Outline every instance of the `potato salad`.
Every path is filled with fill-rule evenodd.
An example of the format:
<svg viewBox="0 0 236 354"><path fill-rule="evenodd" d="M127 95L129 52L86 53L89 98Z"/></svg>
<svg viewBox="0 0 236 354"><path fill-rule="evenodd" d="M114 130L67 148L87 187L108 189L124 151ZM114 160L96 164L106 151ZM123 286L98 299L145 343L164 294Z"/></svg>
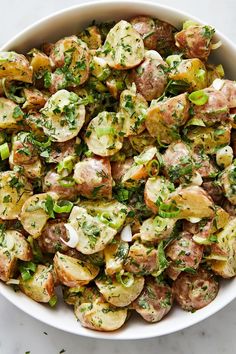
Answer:
<svg viewBox="0 0 236 354"><path fill-rule="evenodd" d="M192 312L203 308L214 300L218 292L221 278L230 279L236 276L236 134L236 82L224 77L224 69L221 63L212 63L208 56L221 45L214 36L215 30L210 26L187 21L178 29L164 21L146 16L137 16L120 22L93 23L82 31L52 43L46 43L23 54L12 51L0 52L0 276L3 282L45 306L57 307L64 302L74 310L74 314L82 326L99 331L113 331L123 326L134 311L140 315L140 319L151 323L161 321L175 305Z"/></svg>

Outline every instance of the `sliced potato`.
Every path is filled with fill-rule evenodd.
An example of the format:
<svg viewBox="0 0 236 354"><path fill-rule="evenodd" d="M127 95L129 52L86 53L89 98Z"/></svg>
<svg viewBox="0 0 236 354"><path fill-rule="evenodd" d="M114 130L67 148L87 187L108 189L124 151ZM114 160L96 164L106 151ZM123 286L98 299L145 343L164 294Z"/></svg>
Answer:
<svg viewBox="0 0 236 354"><path fill-rule="evenodd" d="M73 138L78 134L82 127L85 121L85 109L84 105L79 105L78 103L79 97L75 93L64 90L60 90L51 96L45 105L41 110L42 116L42 122L40 123L43 129L45 134L50 137L52 141L59 142L64 142Z"/></svg>
<svg viewBox="0 0 236 354"><path fill-rule="evenodd" d="M168 238L171 234L173 230L176 220L172 218L162 218L158 216L154 217L156 218L150 218L144 221L140 228L140 232L139 235L143 243L147 242L158 243L160 240Z"/></svg>
<svg viewBox="0 0 236 354"><path fill-rule="evenodd" d="M146 116L148 105L146 101L143 96L130 90L124 90L120 96L120 105L119 110L121 114L122 114L124 118L124 122L123 129L125 136L135 135L142 133L145 129L145 123L144 123Z"/></svg>
<svg viewBox="0 0 236 354"><path fill-rule="evenodd" d="M145 130L145 131L138 135L129 136L129 140L133 149L140 153L147 147L151 145L155 145L156 141L156 138L151 137L149 133Z"/></svg>
<svg viewBox="0 0 236 354"><path fill-rule="evenodd" d="M107 36L103 47L103 51L106 56L106 59L110 67L115 69L124 70L132 68L140 64L144 57L144 44L142 39L138 32L133 28L131 24L126 21L121 20L110 30Z"/></svg>
<svg viewBox="0 0 236 354"><path fill-rule="evenodd" d="M88 27L77 36L82 40L82 41L86 43L89 49L97 49L101 47L102 43L102 41L101 34L98 27L94 25Z"/></svg>
<svg viewBox="0 0 236 354"><path fill-rule="evenodd" d="M127 309L119 309L112 306L111 304L102 302L96 301L92 303L83 303L79 306L75 306L75 314L82 326L88 328L99 331L113 331L118 329L125 323L127 316Z"/></svg>
<svg viewBox="0 0 236 354"><path fill-rule="evenodd" d="M75 164L74 169L74 173L73 177L76 183L76 188L79 194L89 199L98 199L102 198L111 199L112 197L112 184L111 167L110 162L108 158L103 158L95 156L96 157L87 158L82 160Z"/></svg>
<svg viewBox="0 0 236 354"><path fill-rule="evenodd" d="M207 87L207 73L206 68L204 64L200 59L197 58L191 59L182 60L172 69L168 77L172 80L179 81L177 80L183 81L190 85L188 91L190 92L198 90L200 90Z"/></svg>
<svg viewBox="0 0 236 354"><path fill-rule="evenodd" d="M103 250L108 243L111 242L117 231L100 221L99 217L94 217L88 214L85 208L75 206L72 210L69 218L69 222L71 226L75 229L78 235L78 242L76 248L79 251L84 254L92 254L97 252Z"/></svg>
<svg viewBox="0 0 236 354"><path fill-rule="evenodd" d="M58 199L58 194L51 192L46 193L35 194L26 200L22 208L20 216L20 220L25 230L31 235L36 238L40 236L43 229L47 221L50 217L50 215L53 211L53 201Z"/></svg>
<svg viewBox="0 0 236 354"><path fill-rule="evenodd" d="M236 205L236 166L233 164L232 164L223 171L223 173L220 178L221 184L223 188L225 196L231 203L231 204Z"/></svg>
<svg viewBox="0 0 236 354"><path fill-rule="evenodd" d="M105 273L109 276L111 276L122 271L123 264L127 256L129 251L129 247L128 243L118 239L114 243L107 245L104 251L105 260L106 264L105 269Z"/></svg>
<svg viewBox="0 0 236 354"><path fill-rule="evenodd" d="M97 276L99 272L99 267L95 266L90 263L82 261L76 258L71 257L63 254L59 252L57 252L54 257L54 268L59 282L67 286L72 287L80 286L87 284Z"/></svg>
<svg viewBox="0 0 236 354"><path fill-rule="evenodd" d="M19 127L18 122L23 119L23 113L18 105L16 104L12 101L6 98L2 97L0 97L0 129L11 129Z"/></svg>
<svg viewBox="0 0 236 354"><path fill-rule="evenodd" d="M230 278L236 276L236 218L234 218L228 222L228 223L221 232L217 234L217 244L220 248L226 255L227 259L225 260L214 260L210 263L211 265L211 269L216 273L224 278Z"/></svg>
<svg viewBox="0 0 236 354"><path fill-rule="evenodd" d="M0 215L1 219L6 220L12 220L18 218L21 211L23 205L28 198L32 195L33 191L32 186L25 177L21 175L17 172L11 171L0 172Z"/></svg>
<svg viewBox="0 0 236 354"><path fill-rule="evenodd" d="M69 75L65 78L65 86L63 87L81 85L88 79L89 75L89 68L90 56L88 48L85 42L84 42L76 36L71 36L60 39L55 45L50 54L50 58L54 64L58 68L62 67L66 68Z"/></svg>
<svg viewBox="0 0 236 354"><path fill-rule="evenodd" d="M165 203L168 205L172 205L177 208L178 208L179 212L177 216L178 219L200 218L213 218L215 214L214 204L208 195L205 190L200 187L196 186L191 186L184 188L180 187L174 192L170 196Z"/></svg>
<svg viewBox="0 0 236 354"><path fill-rule="evenodd" d="M22 169L23 173L27 178L32 179L38 178L42 176L43 172L43 165L40 159L41 158L36 159L32 164L15 164L13 161L13 151L12 151L9 157L9 164L11 169L12 169L16 166L20 166Z"/></svg>
<svg viewBox="0 0 236 354"><path fill-rule="evenodd" d="M80 206L85 208L89 214L96 217L97 216L102 222L106 224L110 227L115 229L116 230L120 230L124 223L128 212L128 210L127 206L121 203L116 200L111 200L113 201L97 201L93 202L85 201L80 203Z"/></svg>
<svg viewBox="0 0 236 354"><path fill-rule="evenodd" d="M52 70L52 63L49 57L44 53L37 49L34 49L30 51L31 61L30 59L30 64L33 69L33 72L34 78L38 79L42 78L47 71L51 72L50 71Z"/></svg>
<svg viewBox="0 0 236 354"><path fill-rule="evenodd" d="M95 118L93 118L87 128L85 136L85 140L90 150L95 154L101 156L109 156L113 155L117 152L122 148L123 136L119 134L121 130L122 126L121 124L121 120L118 114L111 112L104 112L99 113Z"/></svg>
<svg viewBox="0 0 236 354"><path fill-rule="evenodd" d="M148 179L145 185L144 194L145 204L146 202L147 207L151 209L153 213L157 214L158 210L158 205L155 203L159 200L160 202L167 199L173 189L173 186L168 180L161 176L156 176L158 177L152 177Z"/></svg>
<svg viewBox="0 0 236 354"><path fill-rule="evenodd" d="M19 286L22 292L24 292L27 296L31 298L35 301L44 303L48 303L53 296L55 296L54 289L54 280L52 272L52 268L44 265L38 265L36 271L32 277L32 278L28 280L24 280L20 277L20 281Z"/></svg>
<svg viewBox="0 0 236 354"><path fill-rule="evenodd" d="M6 79L11 80L22 81L28 83L32 83L33 70L25 56L21 54L16 53L12 51L8 52L0 52L0 79L3 78L8 78Z"/></svg>
<svg viewBox="0 0 236 354"><path fill-rule="evenodd" d="M217 150L218 149L230 143L230 137L231 127L226 125L222 126L218 126L217 128L207 127L197 127L187 132L187 138L191 141L190 144L192 148L202 148L206 154L215 154Z"/></svg>
<svg viewBox="0 0 236 354"><path fill-rule="evenodd" d="M139 155L134 157L134 162L132 165L123 176L121 180L121 183L126 183L130 181L128 180L132 180L136 181L142 179L147 178L149 171L150 173L148 164L154 159L157 153L157 148L152 146L145 148L145 150Z"/></svg>
<svg viewBox="0 0 236 354"><path fill-rule="evenodd" d="M0 250L0 279L5 282L9 281L13 276L14 272L15 272L17 263L17 259L13 253L11 252L6 248L1 247Z"/></svg>
<svg viewBox="0 0 236 354"><path fill-rule="evenodd" d="M4 236L2 244L3 248L4 247L17 258L23 261L28 261L32 259L32 250L29 243L28 243L23 235L19 232L15 230L8 230L4 232Z"/></svg>
<svg viewBox="0 0 236 354"><path fill-rule="evenodd" d="M128 287L125 287L115 279L108 278L96 279L95 282L99 289L99 290L106 300L113 305L119 307L123 307L127 306L137 298L141 292L144 286L144 277L142 277L134 276L134 280L132 285Z"/></svg>
<svg viewBox="0 0 236 354"><path fill-rule="evenodd" d="M183 93L183 94L164 100L155 104L149 108L147 113L147 117L145 121L146 127L149 133L153 137L157 137L158 141L162 144L169 144L179 138L178 128L186 123L189 117L189 110L190 106L187 93Z"/></svg>

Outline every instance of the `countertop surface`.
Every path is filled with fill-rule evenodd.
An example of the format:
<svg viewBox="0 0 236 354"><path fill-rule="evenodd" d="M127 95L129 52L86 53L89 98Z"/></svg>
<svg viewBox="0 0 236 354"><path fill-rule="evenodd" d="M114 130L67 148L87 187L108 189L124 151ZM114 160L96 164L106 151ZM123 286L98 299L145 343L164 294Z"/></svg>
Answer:
<svg viewBox="0 0 236 354"><path fill-rule="evenodd" d="M63 352L67 354L140 354L145 352L149 354L196 354L200 353L207 354L232 354L236 352L236 300L212 317L190 328L177 333L159 338L146 340L119 342L98 340L71 335L52 328L39 322L20 311L0 295L0 354L24 354L28 352L32 354L58 354ZM0 46L18 32L37 20L57 10L77 4L80 0L10 0L2 1L0 11L1 16ZM214 26L230 38L235 41L236 37L236 4L235 0L218 1L214 0L161 0L157 2L178 8L199 17L206 22Z"/></svg>

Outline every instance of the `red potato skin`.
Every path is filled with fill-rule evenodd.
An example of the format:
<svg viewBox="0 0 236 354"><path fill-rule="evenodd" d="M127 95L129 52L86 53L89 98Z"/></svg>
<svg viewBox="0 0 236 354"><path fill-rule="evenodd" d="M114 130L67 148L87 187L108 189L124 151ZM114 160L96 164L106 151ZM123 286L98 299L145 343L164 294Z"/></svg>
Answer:
<svg viewBox="0 0 236 354"><path fill-rule="evenodd" d="M170 53L176 50L174 34L176 30L172 25L166 22L162 21L158 19L153 19L148 16L141 15L134 17L129 21L135 29L143 38L145 47L150 50L154 50L158 51L161 55L166 56Z"/></svg>
<svg viewBox="0 0 236 354"><path fill-rule="evenodd" d="M207 182L203 182L202 187L210 196L216 204L221 205L224 195L223 197L223 191L220 185L217 184L212 181L205 181Z"/></svg>
<svg viewBox="0 0 236 354"><path fill-rule="evenodd" d="M125 270L134 274L144 273L145 274L149 274L155 271L157 267L157 250L155 249L151 250L151 252L148 252L148 248L144 248L138 252L137 253L135 249L133 249L131 245L128 256L124 266Z"/></svg>
<svg viewBox="0 0 236 354"><path fill-rule="evenodd" d="M13 143L13 163L17 165L28 165L32 164L37 161L38 157L37 151L31 143L26 141L27 142L22 143L21 141L17 141ZM29 154L22 153L21 150L22 152L25 147L29 152Z"/></svg>
<svg viewBox="0 0 236 354"><path fill-rule="evenodd" d="M111 167L110 162L108 158L94 157L92 158L88 158L82 161L87 163L81 167L80 176L83 182L79 183L77 181L76 188L78 193L83 196L87 198L92 199L104 198L111 199L112 197L112 182ZM98 177L101 177L99 182Z"/></svg>
<svg viewBox="0 0 236 354"><path fill-rule="evenodd" d="M173 303L173 298L172 289L168 285L163 283L159 283L152 279L147 278L146 283L143 290L141 294L133 303L131 307L139 313L146 321L151 323L158 322L170 311ZM150 306L153 307L151 310L149 308Z"/></svg>
<svg viewBox="0 0 236 354"><path fill-rule="evenodd" d="M197 273L195 274L182 273L173 284L173 288L174 296L176 301L181 307L183 309L187 311L192 311L200 309L206 306L215 299L219 289L219 285L214 278L213 274L208 272L203 269L199 269Z"/></svg>
<svg viewBox="0 0 236 354"><path fill-rule="evenodd" d="M204 157L197 153L193 153L193 158L195 162L196 165L200 165L199 166L196 170L203 178L208 178L210 174L211 175L212 175L217 172L217 168L214 166L212 162L207 155Z"/></svg>
<svg viewBox="0 0 236 354"><path fill-rule="evenodd" d="M75 146L76 140L74 139L72 139L65 142L58 143L54 143L50 152L49 161L49 163L58 163L62 161L66 157L75 155Z"/></svg>
<svg viewBox="0 0 236 354"><path fill-rule="evenodd" d="M192 26L175 34L175 43L178 48L184 51L186 57L189 58L198 58L202 60L203 61L207 61L209 55L211 50L211 42L212 38L207 38L204 34L204 27L206 26Z"/></svg>
<svg viewBox="0 0 236 354"><path fill-rule="evenodd" d="M61 238L67 241L68 239L65 226L64 225L65 223L61 220L49 220L43 230L41 235L38 239L38 242L41 249L44 253L50 253L54 254L58 251L65 252L69 250L69 247L65 245L61 239Z"/></svg>
<svg viewBox="0 0 236 354"><path fill-rule="evenodd" d="M223 202L222 208L223 206L223 208L230 216L235 217L236 215L236 206L230 203L228 199L225 198Z"/></svg>
<svg viewBox="0 0 236 354"><path fill-rule="evenodd" d="M124 161L111 162L111 168L112 178L113 178L115 182L119 182L132 165L133 163L133 158L129 158Z"/></svg>
<svg viewBox="0 0 236 354"><path fill-rule="evenodd" d="M205 124L206 122L206 125L212 125L216 123L221 123L228 122L230 121L229 114L229 110L227 98L225 97L223 93L212 88L207 88L202 90L208 97L208 101L203 105L199 106L194 105L194 118L201 119L202 119Z"/></svg>
<svg viewBox="0 0 236 354"><path fill-rule="evenodd" d="M4 281L5 282L9 280L13 275L16 268L17 263L17 259L16 258L11 256L6 253L6 250L1 250L0 253L0 280Z"/></svg>
<svg viewBox="0 0 236 354"><path fill-rule="evenodd" d="M71 200L75 200L78 195L78 192L76 186L66 187L61 186L59 182L60 177L57 173L53 171L49 171L44 178L43 185L43 191L46 192L50 191L58 194L61 200L62 199Z"/></svg>
<svg viewBox="0 0 236 354"><path fill-rule="evenodd" d="M148 101L150 101L159 97L164 93L165 88L167 84L167 74L164 72L163 67L167 67L167 64L163 60L157 59L146 58L137 68L132 69L130 77L130 80L134 82L136 86L139 93Z"/></svg>
<svg viewBox="0 0 236 354"><path fill-rule="evenodd" d="M226 98L228 103L228 107L231 109L236 108L236 85L235 81L229 80L224 80L223 79L224 83L220 91Z"/></svg>
<svg viewBox="0 0 236 354"><path fill-rule="evenodd" d="M173 241L168 247L166 251L166 255L174 262L176 262L176 265L180 268L184 270L184 268L190 268L197 269L201 261L203 254L203 246L197 244L192 240L192 236L191 234L187 232L183 232L180 238L176 240Z"/></svg>

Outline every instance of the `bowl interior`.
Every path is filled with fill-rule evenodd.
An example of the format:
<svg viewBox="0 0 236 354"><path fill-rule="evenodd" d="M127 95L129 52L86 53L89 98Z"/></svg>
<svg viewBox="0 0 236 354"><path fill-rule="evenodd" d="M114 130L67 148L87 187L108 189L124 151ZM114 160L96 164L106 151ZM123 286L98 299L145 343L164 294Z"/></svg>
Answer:
<svg viewBox="0 0 236 354"><path fill-rule="evenodd" d="M20 309L41 321L60 329L73 333L90 337L112 339L136 339L153 337L168 334L190 326L208 317L222 308L236 297L236 279L229 281L222 281L220 291L216 299L207 307L192 314L183 311L178 308L174 308L160 323L153 324L149 324L143 321L141 317L133 316L123 328L113 333L97 332L83 328L75 319L72 309L67 306L60 301L56 309L52 310L47 306L42 305L35 302L20 293L16 293L9 287L0 282L0 293ZM54 41L64 36L78 33L79 30L84 28L95 19L98 22L112 20L127 19L134 15L144 14L159 18L168 22L177 27L181 27L182 22L189 18L201 23L200 20L188 15L174 9L153 3L149 3L145 1L101 1L77 6L57 13L44 19L29 27L24 31L3 46L0 50L15 50L19 52L25 52L33 47L37 47L44 42ZM213 62L222 63L226 71L226 76L232 79L236 79L236 67L232 59L236 54L236 48L233 43L221 34L217 32L216 39L221 39L223 46L215 52L211 59Z"/></svg>

